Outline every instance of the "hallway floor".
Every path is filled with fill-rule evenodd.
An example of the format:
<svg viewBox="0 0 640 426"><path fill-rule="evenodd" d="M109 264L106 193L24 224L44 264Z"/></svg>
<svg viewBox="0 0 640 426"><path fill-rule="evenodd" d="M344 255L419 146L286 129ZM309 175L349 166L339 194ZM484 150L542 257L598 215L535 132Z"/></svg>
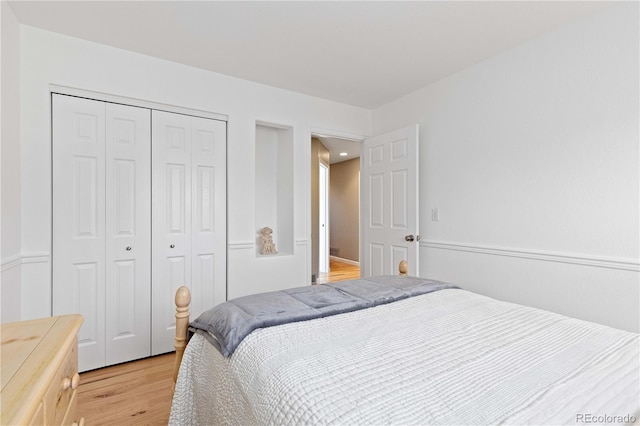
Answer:
<svg viewBox="0 0 640 426"><path fill-rule="evenodd" d="M329 264L330 272L328 273L319 273L316 284L321 284L360 278L360 270L359 266L336 260L330 258L330 266Z"/></svg>

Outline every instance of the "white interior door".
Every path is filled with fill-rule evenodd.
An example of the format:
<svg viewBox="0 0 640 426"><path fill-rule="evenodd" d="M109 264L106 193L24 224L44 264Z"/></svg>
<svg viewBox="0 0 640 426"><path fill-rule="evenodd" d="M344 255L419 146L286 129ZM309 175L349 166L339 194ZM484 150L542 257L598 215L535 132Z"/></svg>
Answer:
<svg viewBox="0 0 640 426"><path fill-rule="evenodd" d="M105 137L105 103L86 99L53 94L52 104L53 112L52 128L53 188L53 242L52 247L53 315L79 313L83 315L84 321L78 335L79 347L79 370L84 371L105 366Z"/></svg>
<svg viewBox="0 0 640 426"><path fill-rule="evenodd" d="M191 314L194 319L203 312L217 304L226 300L226 136L226 122L215 120L191 117L192 133L192 255L192 279L190 287L192 292Z"/></svg>
<svg viewBox="0 0 640 426"><path fill-rule="evenodd" d="M192 311L195 315L226 299L226 122L206 119L62 95L53 95L52 105L53 113L53 314L81 313L86 319L79 333L79 369L84 371L147 356L172 351L175 326L174 293L179 286L188 285L193 292Z"/></svg>
<svg viewBox="0 0 640 426"><path fill-rule="evenodd" d="M151 272L151 181L150 155L151 141L151 110L118 104L106 103L106 110L106 308L106 366L145 357L150 356Z"/></svg>
<svg viewBox="0 0 640 426"><path fill-rule="evenodd" d="M387 275L398 274L398 265L401 260L408 260L410 275L418 275L418 237L419 221L418 209L419 205L418 194L418 125L413 125L389 133L367 139L363 142L361 180L361 203L363 248L361 269L363 276Z"/></svg>
<svg viewBox="0 0 640 426"><path fill-rule="evenodd" d="M168 352L172 350L175 331L174 306L175 291L182 285L190 286L191 280L191 117L185 115L168 113L154 110L152 114L153 143L152 150L152 233L153 237L152 260L152 355Z"/></svg>
<svg viewBox="0 0 640 426"><path fill-rule="evenodd" d="M79 333L79 370L83 371L147 356L150 352L150 110L57 94L52 99L53 119L53 314L82 313L84 321Z"/></svg>
<svg viewBox="0 0 640 426"><path fill-rule="evenodd" d="M194 317L204 310L226 299L226 123L222 122L154 110L152 114L153 143L152 150L152 201L153 205L152 230L152 355L173 351L175 329L175 291L182 285L188 286L192 293L192 313Z"/></svg>

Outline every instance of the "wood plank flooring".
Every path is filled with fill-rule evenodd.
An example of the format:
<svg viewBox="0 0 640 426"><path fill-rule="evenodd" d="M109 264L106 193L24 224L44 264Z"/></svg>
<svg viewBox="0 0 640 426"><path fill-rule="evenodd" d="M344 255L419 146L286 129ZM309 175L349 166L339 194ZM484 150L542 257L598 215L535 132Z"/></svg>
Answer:
<svg viewBox="0 0 640 426"><path fill-rule="evenodd" d="M82 373L78 391L77 418L85 417L86 426L101 425L167 425L169 417L171 404L172 377L174 353L153 357ZM318 277L318 283L333 282L361 277L359 267L331 259L330 264L331 272Z"/></svg>
<svg viewBox="0 0 640 426"><path fill-rule="evenodd" d="M173 384L172 375L175 353L171 353L95 370L81 374L80 384L78 391L77 418L85 417L86 425L166 425L168 422L171 404L171 393Z"/></svg>
<svg viewBox="0 0 640 426"><path fill-rule="evenodd" d="M330 266L329 264L330 272L328 273L320 273L316 281L320 284L345 280L360 278L360 270L359 266L340 261L334 259L330 259Z"/></svg>

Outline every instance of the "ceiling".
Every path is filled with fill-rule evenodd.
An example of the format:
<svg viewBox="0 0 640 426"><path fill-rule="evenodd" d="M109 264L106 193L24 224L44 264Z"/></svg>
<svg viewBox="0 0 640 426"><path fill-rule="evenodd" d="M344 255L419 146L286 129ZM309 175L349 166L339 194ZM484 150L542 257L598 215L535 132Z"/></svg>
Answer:
<svg viewBox="0 0 640 426"><path fill-rule="evenodd" d="M353 1L252 2L178 1L9 1L10 5L21 23L273 86L369 109L373 109L561 25L604 6L607 2L579 1Z"/></svg>
<svg viewBox="0 0 640 426"><path fill-rule="evenodd" d="M260 83L369 109L373 109L568 22L606 6L609 2L577 1L289 1L283 2L267 1L9 1L20 23ZM359 157L360 143L317 135L330 152L331 164Z"/></svg>
<svg viewBox="0 0 640 426"><path fill-rule="evenodd" d="M349 160L360 157L361 142L357 141L353 141L332 137L320 135L314 135L329 151L330 161L329 159L330 164L333 164Z"/></svg>

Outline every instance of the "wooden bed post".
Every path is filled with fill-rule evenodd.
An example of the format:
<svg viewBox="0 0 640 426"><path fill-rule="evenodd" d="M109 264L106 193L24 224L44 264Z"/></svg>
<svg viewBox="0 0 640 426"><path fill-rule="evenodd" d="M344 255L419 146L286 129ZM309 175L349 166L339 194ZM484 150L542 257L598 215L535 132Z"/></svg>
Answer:
<svg viewBox="0 0 640 426"><path fill-rule="evenodd" d="M399 275L402 276L407 276L408 272L408 263L406 260L402 260L399 264Z"/></svg>
<svg viewBox="0 0 640 426"><path fill-rule="evenodd" d="M176 332L174 345L176 352L173 375L173 383L172 394L175 390L175 385L177 380L179 369L187 342L187 334L190 316L189 307L191 300L191 294L189 289L185 286L181 286L176 292L175 298L176 310L175 319L176 317Z"/></svg>

